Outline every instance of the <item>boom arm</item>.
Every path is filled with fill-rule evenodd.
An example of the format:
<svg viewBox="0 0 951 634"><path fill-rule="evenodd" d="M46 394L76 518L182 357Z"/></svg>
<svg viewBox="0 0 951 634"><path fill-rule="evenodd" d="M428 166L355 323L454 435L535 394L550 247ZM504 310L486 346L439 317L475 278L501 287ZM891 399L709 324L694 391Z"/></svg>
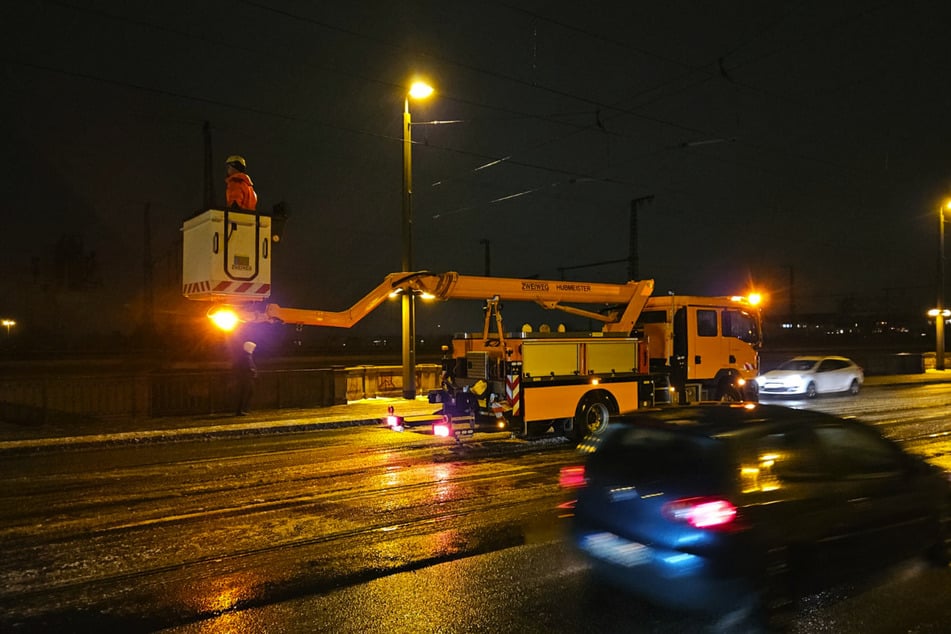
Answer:
<svg viewBox="0 0 951 634"><path fill-rule="evenodd" d="M347 310L336 312L287 308L274 304L265 304L263 312L256 312L250 305L236 309L242 319L251 322L277 321L303 325L350 328L375 309L389 296L402 293L427 294L443 300L454 299L484 300L491 297L509 301L532 301L547 309L558 310L591 318L605 323L604 330L610 332L629 332L653 290L653 280L631 281L624 284L617 284L472 276L467 276L452 272L438 274L427 272L400 272L388 274L380 284ZM617 310L604 314L562 304L562 302L623 306L619 315Z"/></svg>

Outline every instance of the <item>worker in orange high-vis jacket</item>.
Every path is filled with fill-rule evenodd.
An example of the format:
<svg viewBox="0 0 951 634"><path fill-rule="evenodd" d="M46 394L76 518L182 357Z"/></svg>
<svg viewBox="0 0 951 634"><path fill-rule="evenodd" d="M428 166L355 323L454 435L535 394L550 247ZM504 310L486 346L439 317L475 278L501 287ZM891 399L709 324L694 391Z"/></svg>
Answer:
<svg viewBox="0 0 951 634"><path fill-rule="evenodd" d="M246 161L242 156L232 155L227 158L226 195L227 206L253 211L256 209L258 199L252 182L246 171Z"/></svg>

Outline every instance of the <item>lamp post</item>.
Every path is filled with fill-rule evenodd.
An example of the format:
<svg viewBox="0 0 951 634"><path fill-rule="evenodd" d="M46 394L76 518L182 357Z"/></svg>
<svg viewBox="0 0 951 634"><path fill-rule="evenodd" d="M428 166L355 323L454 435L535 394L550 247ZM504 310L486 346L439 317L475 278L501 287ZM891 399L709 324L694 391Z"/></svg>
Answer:
<svg viewBox="0 0 951 634"><path fill-rule="evenodd" d="M401 264L403 272L412 271L413 265L412 242L412 154L411 117L409 107L410 98L419 99L426 98L432 94L433 88L423 82L414 82L405 97L403 120L403 175L402 208L402 253ZM402 351L403 395L404 399L416 399L415 366L416 351L415 298L410 291L403 293L401 298L402 318Z"/></svg>
<svg viewBox="0 0 951 634"><path fill-rule="evenodd" d="M939 231L938 242L939 246L937 302L935 313L936 341L936 355L935 370L945 371L945 310L944 306L945 266L944 238L945 234L945 211L951 209L951 200L945 200L939 208Z"/></svg>

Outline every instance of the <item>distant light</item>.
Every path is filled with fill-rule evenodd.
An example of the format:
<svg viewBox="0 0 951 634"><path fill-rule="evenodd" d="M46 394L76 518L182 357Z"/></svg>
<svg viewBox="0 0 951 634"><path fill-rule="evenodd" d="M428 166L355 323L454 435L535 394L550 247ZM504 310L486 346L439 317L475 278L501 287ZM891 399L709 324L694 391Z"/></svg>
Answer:
<svg viewBox="0 0 951 634"><path fill-rule="evenodd" d="M939 309L930 309L926 314L931 317L936 317L940 315L944 316L946 318L951 316L951 309L942 309L939 313Z"/></svg>

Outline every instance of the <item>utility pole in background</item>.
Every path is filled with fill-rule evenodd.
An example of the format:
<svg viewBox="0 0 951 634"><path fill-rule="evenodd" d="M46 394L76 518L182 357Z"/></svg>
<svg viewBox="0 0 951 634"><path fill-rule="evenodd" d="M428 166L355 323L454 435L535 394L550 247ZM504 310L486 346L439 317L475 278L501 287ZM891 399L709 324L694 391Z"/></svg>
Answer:
<svg viewBox="0 0 951 634"><path fill-rule="evenodd" d="M210 122L205 120L203 127L204 145L204 210L215 208L215 193L213 173L213 163L212 142Z"/></svg>
<svg viewBox="0 0 951 634"><path fill-rule="evenodd" d="M144 224L143 265L143 289L144 293L142 322L143 332L147 335L152 335L154 331L154 293L153 264L151 248L150 202L145 202L143 220Z"/></svg>
<svg viewBox="0 0 951 634"><path fill-rule="evenodd" d="M649 195L633 199L631 202L630 215L630 236L629 245L628 280L635 280L639 279L638 212L640 207L644 204L652 201L655 196Z"/></svg>
<svg viewBox="0 0 951 634"><path fill-rule="evenodd" d="M796 315L795 288L795 282L794 269L793 265L788 265L788 275L789 311L790 317L794 319Z"/></svg>

